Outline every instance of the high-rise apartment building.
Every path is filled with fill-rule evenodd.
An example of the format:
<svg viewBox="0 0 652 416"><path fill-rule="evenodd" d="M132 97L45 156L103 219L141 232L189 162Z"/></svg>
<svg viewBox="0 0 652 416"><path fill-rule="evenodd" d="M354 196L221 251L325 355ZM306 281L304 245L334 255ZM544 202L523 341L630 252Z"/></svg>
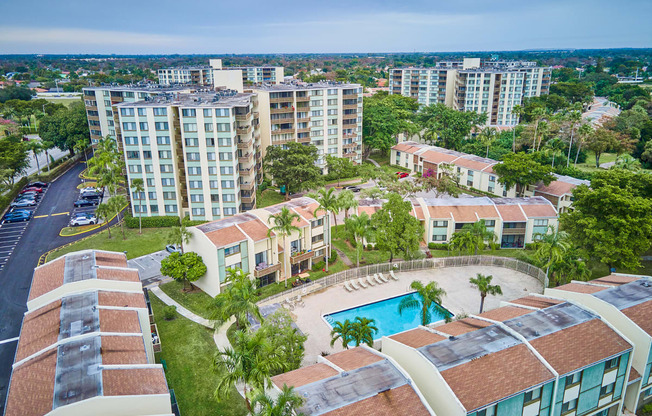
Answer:
<svg viewBox="0 0 652 416"><path fill-rule="evenodd" d="M522 104L524 98L547 94L549 90L551 69L537 66L534 62L516 61L482 61L478 58L466 58L462 61L439 62L434 68L399 68L391 70L389 83L390 93L416 98L419 104L426 105L441 103L461 111L471 111L487 114L487 125L515 125L518 117L511 113L514 106Z"/></svg>
<svg viewBox="0 0 652 416"><path fill-rule="evenodd" d="M131 192L133 216L188 215L194 220L215 220L251 209L255 206L256 181L262 179L261 170L262 164L255 95L238 93L233 91L184 94L169 94L153 97L145 101L126 103L117 106L118 127L117 136L122 143L129 183L138 178L143 178L146 190L140 194Z"/></svg>
<svg viewBox="0 0 652 416"><path fill-rule="evenodd" d="M312 84L285 84L257 86L251 90L258 95L260 118L260 127L264 148L270 145L281 145L292 141L315 145L319 153L318 165L322 169L326 168L325 155L349 158L356 164L362 163L362 87L357 84L346 84L323 82Z"/></svg>

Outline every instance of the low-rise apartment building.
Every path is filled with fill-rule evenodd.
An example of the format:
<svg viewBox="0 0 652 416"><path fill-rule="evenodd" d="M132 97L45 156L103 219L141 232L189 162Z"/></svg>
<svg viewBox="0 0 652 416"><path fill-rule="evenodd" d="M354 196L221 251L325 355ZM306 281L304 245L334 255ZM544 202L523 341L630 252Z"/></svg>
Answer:
<svg viewBox="0 0 652 416"><path fill-rule="evenodd" d="M436 413L449 416L538 415L589 415L612 416L621 414L626 381L629 376L632 346L627 339L597 315L572 303L530 296L512 302L504 307L439 326L423 327L382 338L382 352L394 359L408 373Z"/></svg>
<svg viewBox="0 0 652 416"><path fill-rule="evenodd" d="M478 197L474 198L414 198L410 200L413 206L412 214L423 223L424 231L423 242L428 243L448 243L455 232L460 231L465 225L474 223L483 219L487 229L495 234L495 241L500 243L500 248L524 248L526 244L536 241L540 236L551 232L550 226L555 230L558 225L558 218L556 210L549 201L542 197L516 198L499 198ZM361 200L357 209L358 213L365 212L370 216L382 207L382 201L376 200Z"/></svg>
<svg viewBox="0 0 652 416"><path fill-rule="evenodd" d="M549 200L555 207L559 213L567 212L571 207L573 200L573 190L578 186L583 185L590 186L590 181L584 180L562 175L554 174L556 179L554 180L548 185L541 183L534 190L534 195L539 195Z"/></svg>
<svg viewBox="0 0 652 416"><path fill-rule="evenodd" d="M256 186L262 179L262 149L255 95L238 93L234 91L217 91L186 94L162 94L143 101L124 103L114 106L118 123L116 132L124 154L127 178L130 185L135 178L143 179L145 190L139 194L131 188L133 216L188 215L194 220L213 220L237 214L255 207Z"/></svg>
<svg viewBox="0 0 652 416"><path fill-rule="evenodd" d="M319 152L318 167L326 169L325 155L348 158L356 164L362 163L362 87L357 84L346 84L330 82L322 82L311 84L301 84L297 83L256 86L251 90L258 95L261 130L264 148L270 145L282 145L290 141L315 145Z"/></svg>
<svg viewBox="0 0 652 416"><path fill-rule="evenodd" d="M239 268L257 278L259 287L285 280L292 276L310 269L312 264L323 260L328 253L329 230L325 228L325 212L320 211L314 214L319 205L314 199L302 197L279 204L254 210L227 218L188 228L192 236L186 248L201 255L208 269L206 275L193 283L211 296L215 296L221 292L221 287L225 284L228 268ZM292 233L284 238L270 230L276 224L270 216L280 213L284 207L300 217L294 223L301 231Z"/></svg>
<svg viewBox="0 0 652 416"><path fill-rule="evenodd" d="M626 384L625 407L633 413L646 404L652 402L652 319L652 278L648 276L614 274L587 282L573 282L558 287L545 289L546 295L573 301L595 312L625 335L633 344L632 368Z"/></svg>
<svg viewBox="0 0 652 416"><path fill-rule="evenodd" d="M101 416L172 415L171 400L162 366L155 363L151 328L148 309L137 270L128 268L125 254L93 250L87 250L68 254L35 269L12 372L5 411L7 416L76 415L96 415Z"/></svg>
<svg viewBox="0 0 652 416"><path fill-rule="evenodd" d="M366 346L361 346L319 358L318 363L272 377L272 395L279 395L283 386L293 387L295 392L305 401L298 410L305 415L364 415L387 416L403 415L418 416L436 415L417 386L407 373L399 367L392 358Z"/></svg>
<svg viewBox="0 0 652 416"><path fill-rule="evenodd" d="M549 90L551 72L550 68L537 67L534 62L508 61L482 61L478 58L466 58L462 61L440 62L429 68L393 68L390 73L390 94L399 94L414 98L422 105L441 103L461 111L470 111L487 114L487 125L507 126L517 124L518 118L511 110L516 105L521 105L524 98L547 94Z"/></svg>

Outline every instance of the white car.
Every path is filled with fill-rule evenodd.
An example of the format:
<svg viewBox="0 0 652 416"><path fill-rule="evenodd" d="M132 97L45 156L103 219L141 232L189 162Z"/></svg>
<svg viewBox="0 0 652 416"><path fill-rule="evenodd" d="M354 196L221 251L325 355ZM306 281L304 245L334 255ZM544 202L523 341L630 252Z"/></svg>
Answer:
<svg viewBox="0 0 652 416"><path fill-rule="evenodd" d="M91 214L92 215L80 215L72 218L70 222L71 227L72 226L81 226L85 225L96 224L97 220L96 216Z"/></svg>
<svg viewBox="0 0 652 416"><path fill-rule="evenodd" d="M94 187L86 187L81 189L80 192L82 195L88 193L93 193L97 192L97 189Z"/></svg>

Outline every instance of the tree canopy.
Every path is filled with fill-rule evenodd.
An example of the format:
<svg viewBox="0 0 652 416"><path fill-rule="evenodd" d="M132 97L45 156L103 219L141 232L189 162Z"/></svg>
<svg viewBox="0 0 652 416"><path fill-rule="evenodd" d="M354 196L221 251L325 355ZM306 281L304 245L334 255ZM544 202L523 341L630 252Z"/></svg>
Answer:
<svg viewBox="0 0 652 416"><path fill-rule="evenodd" d="M555 178L551 173L551 167L537 162L533 154L527 154L523 152L507 154L503 159L503 162L492 166L495 173L499 176L498 181L508 189L516 186L518 194L522 196L527 186L535 184L541 181L547 185Z"/></svg>
<svg viewBox="0 0 652 416"><path fill-rule="evenodd" d="M206 273L207 269L201 256L193 252L189 252L182 254L176 252L161 261L161 274L171 277L175 280L183 282L185 287L186 283L187 283L196 281Z"/></svg>
<svg viewBox="0 0 652 416"><path fill-rule="evenodd" d="M398 194L392 193L387 194L387 202L384 203L381 209L374 213L371 218L371 225L375 229L375 234L383 237L376 240L377 248L390 253L390 257L389 261L391 262L396 254L403 253L406 258L413 256L419 249L419 243L423 237L423 228L419 220L410 214L412 210L412 204L408 201L403 200Z"/></svg>
<svg viewBox="0 0 652 416"><path fill-rule="evenodd" d="M425 139L432 144L441 146L450 149L459 150L461 147L465 138L469 136L474 127L484 124L486 121L486 114L480 114L470 111L459 111L440 103L422 108L418 114L418 118L420 126L424 131Z"/></svg>
<svg viewBox="0 0 652 416"><path fill-rule="evenodd" d="M412 134L416 133L418 129L415 123L415 115L419 105L415 99L396 94L389 95L385 92L380 92L370 97L364 97L363 128L363 144L364 144L363 155L366 159L374 148L384 153L388 152L392 146L396 143L396 136L401 133L408 133Z"/></svg>
<svg viewBox="0 0 652 416"><path fill-rule="evenodd" d="M84 103L80 102L75 102L68 108L64 108L57 110L54 114L45 116L41 121L39 128L39 134L42 139L53 142L55 146L62 150L68 150L72 156L74 153L74 146L80 141L88 141L90 136Z"/></svg>
<svg viewBox="0 0 652 416"><path fill-rule="evenodd" d="M315 164L318 158L318 152L316 147L312 145L304 145L300 143L290 142L282 146L269 146L264 159L265 165L266 173L272 176L274 181L278 184L285 186L286 196L289 200L289 194L316 187L322 182L322 174L320 169Z"/></svg>

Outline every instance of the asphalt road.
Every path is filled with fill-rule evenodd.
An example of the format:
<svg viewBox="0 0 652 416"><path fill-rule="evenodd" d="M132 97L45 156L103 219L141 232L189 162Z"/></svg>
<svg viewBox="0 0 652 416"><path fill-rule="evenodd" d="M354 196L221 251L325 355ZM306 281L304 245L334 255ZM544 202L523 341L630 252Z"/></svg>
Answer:
<svg viewBox="0 0 652 416"><path fill-rule="evenodd" d="M0 272L0 414L4 414L4 405L17 343L16 341L2 342L19 336L23 316L27 309L26 304L30 288L33 271L43 253L69 242L83 238L89 234L70 237L60 237L59 232L70 220L69 213L73 211L73 203L78 197L77 185L81 182L79 175L85 167L85 163L79 163L49 185L48 190L37 207L34 218L30 220L11 255Z"/></svg>

